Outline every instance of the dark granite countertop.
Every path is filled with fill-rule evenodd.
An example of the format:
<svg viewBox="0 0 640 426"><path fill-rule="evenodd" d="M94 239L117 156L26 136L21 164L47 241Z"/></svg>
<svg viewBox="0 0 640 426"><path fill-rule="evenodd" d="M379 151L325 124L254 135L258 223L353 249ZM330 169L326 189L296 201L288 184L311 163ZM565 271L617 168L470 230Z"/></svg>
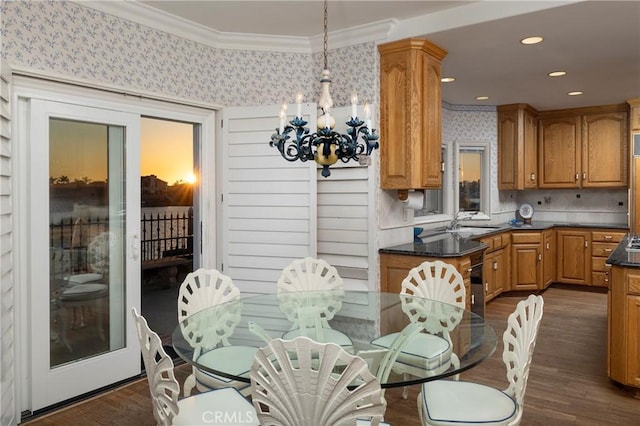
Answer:
<svg viewBox="0 0 640 426"><path fill-rule="evenodd" d="M640 268L640 252L636 251L627 251L628 236L626 236L619 244L615 250L611 254L607 260L607 263L614 266L631 267Z"/></svg>
<svg viewBox="0 0 640 426"><path fill-rule="evenodd" d="M379 253L432 257L460 257L486 249L488 246L475 240L486 236L507 231L543 230L555 227L575 227L609 229L629 229L626 224L565 223L552 221L534 221L530 224L513 225L509 224L486 226L474 225L469 221L460 222L460 227L486 228L486 232L479 234L472 235L466 238L454 233L447 232L443 229L437 229L409 243L379 249ZM640 252L637 256L640 260Z"/></svg>

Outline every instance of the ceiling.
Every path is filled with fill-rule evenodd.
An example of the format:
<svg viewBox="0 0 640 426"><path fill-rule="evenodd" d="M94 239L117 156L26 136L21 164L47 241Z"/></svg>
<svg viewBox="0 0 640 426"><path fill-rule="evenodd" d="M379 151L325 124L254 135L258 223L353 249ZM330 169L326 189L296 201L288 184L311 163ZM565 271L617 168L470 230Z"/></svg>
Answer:
<svg viewBox="0 0 640 426"><path fill-rule="evenodd" d="M449 29L434 32L425 27L424 32L414 36L423 36L449 52L442 64L443 76L455 76L456 82L443 84L443 101L458 105L496 105L525 102L540 110L545 110L620 103L628 99L640 97L640 0L572 2L556 7L557 2L543 6L551 8L499 19L471 16L478 4L494 2L450 1L346 1L330 0L329 5L329 32L396 18L398 29L415 21L416 17L440 16L443 12L453 13L459 23L450 23ZM293 1L146 1L142 3L220 32L310 37L322 34L322 3L317 0ZM525 46L518 42L523 38L534 35L545 37L541 44ZM548 72L564 69L568 74L561 77L547 77ZM495 3L506 9L517 4L513 2ZM567 96L569 91L583 91L581 96ZM475 96L488 96L489 100L477 101ZM484 22L460 26L463 22L474 21Z"/></svg>

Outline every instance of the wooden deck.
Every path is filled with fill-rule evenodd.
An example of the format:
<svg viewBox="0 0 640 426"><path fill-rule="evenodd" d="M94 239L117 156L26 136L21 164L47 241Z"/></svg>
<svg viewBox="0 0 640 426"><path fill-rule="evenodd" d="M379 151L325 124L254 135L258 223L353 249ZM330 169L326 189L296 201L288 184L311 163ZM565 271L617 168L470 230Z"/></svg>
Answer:
<svg viewBox="0 0 640 426"><path fill-rule="evenodd" d="M545 425L636 425L640 416L640 402L606 377L606 294L553 286L543 293L545 308L527 388L522 426ZM147 380L139 379L133 382L90 399L42 416L26 423L33 425L110 425L133 424L142 426L154 424ZM416 397L419 387L410 387L409 399L403 400L400 389L389 389L385 394L388 406L385 420L396 426L411 426L420 424L416 406ZM501 342L495 354L477 367L463 374L461 379L477 381L504 389L507 385L504 365L501 360L502 348ZM512 295L499 297L488 304L486 315L501 337L506 325L506 318L526 293ZM187 365L176 367L176 375L181 384L190 371Z"/></svg>

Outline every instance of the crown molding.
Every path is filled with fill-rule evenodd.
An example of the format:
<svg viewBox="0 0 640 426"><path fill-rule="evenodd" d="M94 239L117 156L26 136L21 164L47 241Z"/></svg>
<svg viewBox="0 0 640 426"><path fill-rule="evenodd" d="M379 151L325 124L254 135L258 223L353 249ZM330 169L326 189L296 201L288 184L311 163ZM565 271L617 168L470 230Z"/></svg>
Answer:
<svg viewBox="0 0 640 426"><path fill-rule="evenodd" d="M350 28L343 30L329 32L328 37L328 44L331 49L336 49L371 42L375 42L387 39L393 30L398 24L398 20L393 18L383 20ZM310 37L311 53L323 51L323 34L320 34Z"/></svg>
<svg viewBox="0 0 640 426"><path fill-rule="evenodd" d="M310 53L310 47L309 39L305 37L262 35L224 32L216 31L202 25L165 12L136 1L88 1L74 0L72 2L80 6L94 9L119 18L128 20L167 33L208 46L221 49L229 49L263 51L275 51L295 53Z"/></svg>
<svg viewBox="0 0 640 426"><path fill-rule="evenodd" d="M79 6L90 8L164 32L215 48L223 49L284 52L308 54L323 51L323 34L310 37L305 37L266 35L226 32L217 31L136 1L91 1L71 0ZM397 19L388 19L329 33L329 43L331 49L338 48L386 39L397 25Z"/></svg>

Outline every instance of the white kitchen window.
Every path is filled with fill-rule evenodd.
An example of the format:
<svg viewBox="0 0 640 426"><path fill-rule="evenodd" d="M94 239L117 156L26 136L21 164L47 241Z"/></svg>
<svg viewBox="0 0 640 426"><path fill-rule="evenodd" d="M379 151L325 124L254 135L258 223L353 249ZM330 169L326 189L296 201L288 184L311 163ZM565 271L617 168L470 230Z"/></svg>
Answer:
<svg viewBox="0 0 640 426"><path fill-rule="evenodd" d="M489 161L490 157L488 144L459 144L456 157L457 179L456 185L454 186L456 194L456 203L454 212L462 211L478 213L473 218L482 219L488 219L490 212L489 200L490 188L489 176L490 166Z"/></svg>

